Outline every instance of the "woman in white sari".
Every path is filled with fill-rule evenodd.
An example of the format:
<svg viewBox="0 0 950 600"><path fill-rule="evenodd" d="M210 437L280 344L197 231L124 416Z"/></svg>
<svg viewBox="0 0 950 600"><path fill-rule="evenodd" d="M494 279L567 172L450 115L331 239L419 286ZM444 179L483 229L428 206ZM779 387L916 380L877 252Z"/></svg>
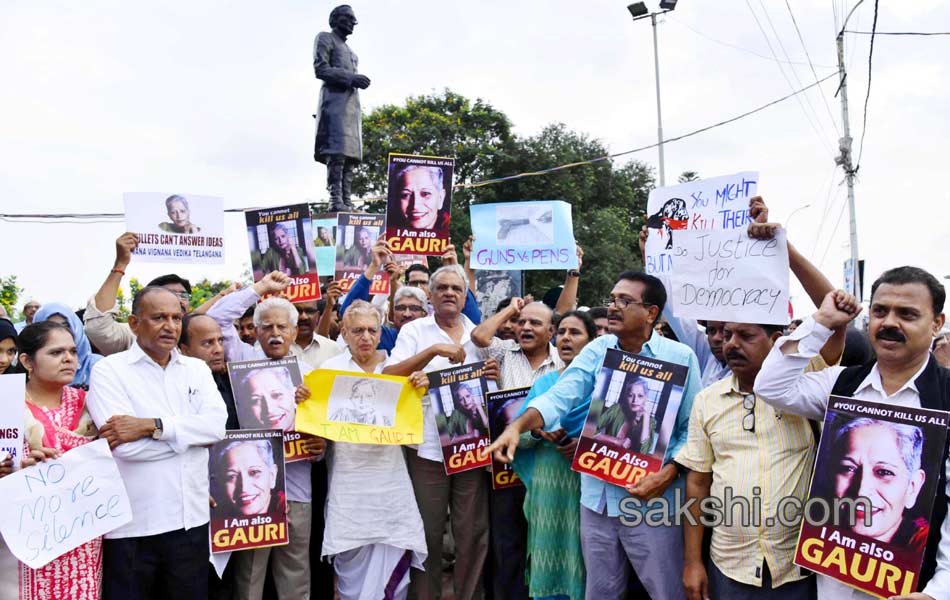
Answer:
<svg viewBox="0 0 950 600"><path fill-rule="evenodd" d="M401 446L329 442L327 454L329 474L325 529L321 557L331 557L338 580L338 592L340 600L376 600L405 599L408 592L410 568L421 569L427 554L424 530ZM381 374L387 358L385 351L377 350L382 328L381 315L377 308L364 301L354 301L343 316L341 334L347 343L347 351L322 363L321 369ZM426 387L429 381L423 372L415 372L409 379L417 387Z"/></svg>

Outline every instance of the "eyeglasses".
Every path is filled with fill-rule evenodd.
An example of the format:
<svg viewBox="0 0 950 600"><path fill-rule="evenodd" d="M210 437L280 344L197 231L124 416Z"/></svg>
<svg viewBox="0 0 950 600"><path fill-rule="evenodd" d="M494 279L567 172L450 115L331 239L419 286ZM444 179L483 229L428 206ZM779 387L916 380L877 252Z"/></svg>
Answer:
<svg viewBox="0 0 950 600"><path fill-rule="evenodd" d="M742 419L742 425L744 430L750 432L755 432L755 415L754 411L756 400L755 394L748 394L743 397L743 408L749 411Z"/></svg>
<svg viewBox="0 0 950 600"><path fill-rule="evenodd" d="M174 294L179 298L187 301L191 299L191 294L187 292L171 292Z"/></svg>
<svg viewBox="0 0 950 600"><path fill-rule="evenodd" d="M399 304L401 305L395 305L394 312L410 312L418 314L425 312L425 309L420 306Z"/></svg>
<svg viewBox="0 0 950 600"><path fill-rule="evenodd" d="M622 296L608 296L603 301L604 306L609 307L612 303L622 310L626 309L629 305L652 306L654 305Z"/></svg>

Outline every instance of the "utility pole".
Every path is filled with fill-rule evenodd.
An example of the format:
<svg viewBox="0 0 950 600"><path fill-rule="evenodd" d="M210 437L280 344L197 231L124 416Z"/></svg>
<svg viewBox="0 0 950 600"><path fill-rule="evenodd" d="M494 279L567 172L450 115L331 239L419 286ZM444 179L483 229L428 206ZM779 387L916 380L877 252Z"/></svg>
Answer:
<svg viewBox="0 0 950 600"><path fill-rule="evenodd" d="M650 13L653 33L654 54L655 62L655 76L656 92L657 114L659 166L659 173L660 187L665 187L665 163L664 158L662 116L661 111L660 78L659 62L658 55L657 18L657 13Z"/></svg>
<svg viewBox="0 0 950 600"><path fill-rule="evenodd" d="M835 158L835 163L843 168L846 178L850 223L850 254L853 289L849 291L854 294L860 303L862 299L862 284L859 266L859 260L855 205L854 184L855 175L852 152L852 138L850 134L847 88L847 74L845 69L844 34L847 22L863 0L860 0L852 9L847 16L836 38L839 79L839 90L842 110L843 136L839 141L840 154Z"/></svg>

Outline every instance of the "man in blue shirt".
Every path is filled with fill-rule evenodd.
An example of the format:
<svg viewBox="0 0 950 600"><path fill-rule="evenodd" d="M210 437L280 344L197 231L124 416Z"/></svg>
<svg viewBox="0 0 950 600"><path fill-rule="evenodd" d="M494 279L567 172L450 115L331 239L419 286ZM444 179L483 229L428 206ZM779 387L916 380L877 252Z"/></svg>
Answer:
<svg viewBox="0 0 950 600"><path fill-rule="evenodd" d="M620 275L607 301L609 333L590 342L564 372L556 384L547 392L533 399L524 414L509 425L489 449L502 462L510 462L514 456L521 433L540 428L551 432L559 427L560 418L577 405L589 400L607 349L611 348L688 366L688 377L662 469L625 488L581 474L581 541L587 573L586 597L601 600L622 599L626 592L629 573L628 561L652 598L671 600L686 598L681 579L683 557L682 527L677 524L649 525L643 515L650 507L648 500L662 496L671 509L674 504L674 494L684 498L685 477L681 477L673 459L686 441L688 422L694 396L700 389L700 368L695 354L689 347L656 334L652 328L663 310L667 297L662 282L655 277L636 271L626 271ZM621 511L621 501L631 495L642 502L627 502Z"/></svg>

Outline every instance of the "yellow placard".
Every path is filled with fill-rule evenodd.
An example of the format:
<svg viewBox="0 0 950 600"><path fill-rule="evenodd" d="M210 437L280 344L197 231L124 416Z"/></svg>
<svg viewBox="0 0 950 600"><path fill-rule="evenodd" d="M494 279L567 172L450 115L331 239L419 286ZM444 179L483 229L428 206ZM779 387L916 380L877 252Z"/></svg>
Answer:
<svg viewBox="0 0 950 600"><path fill-rule="evenodd" d="M331 440L367 444L408 445L421 443L423 439L422 391L411 385L406 377L333 370L317 369L306 375L304 381L311 391L311 397L297 405L295 429Z"/></svg>

